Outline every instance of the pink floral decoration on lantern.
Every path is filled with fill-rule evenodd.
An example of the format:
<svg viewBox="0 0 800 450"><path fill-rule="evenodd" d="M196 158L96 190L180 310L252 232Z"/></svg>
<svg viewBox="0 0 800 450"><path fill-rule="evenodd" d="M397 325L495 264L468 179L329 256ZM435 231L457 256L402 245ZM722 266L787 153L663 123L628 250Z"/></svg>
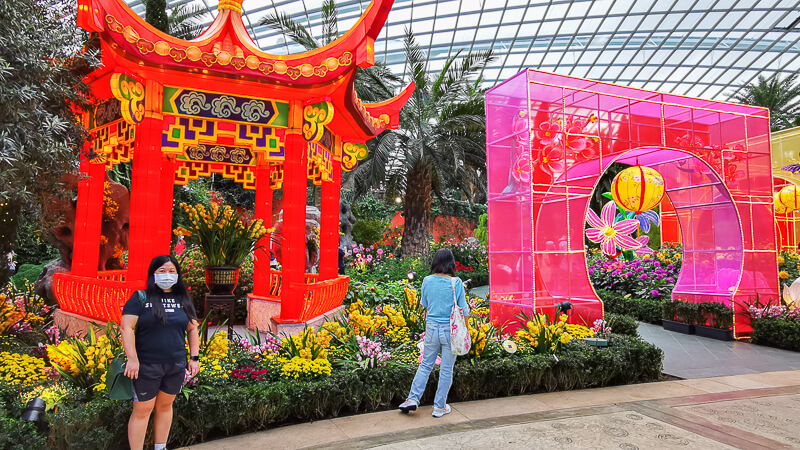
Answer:
<svg viewBox="0 0 800 450"><path fill-rule="evenodd" d="M626 219L615 223L616 207L614 201L609 201L604 206L599 217L590 208L587 215L587 222L592 228L586 229L586 235L590 241L601 244L601 249L604 254L612 256L616 255L616 248L618 247L624 250L636 250L642 247L642 243L628 235L636 230L639 225L638 221L634 219Z"/></svg>
<svg viewBox="0 0 800 450"><path fill-rule="evenodd" d="M565 168L564 156L564 152L562 148L556 145L548 145L541 151L540 158L536 161L539 168L550 176L554 176L556 173L563 172Z"/></svg>

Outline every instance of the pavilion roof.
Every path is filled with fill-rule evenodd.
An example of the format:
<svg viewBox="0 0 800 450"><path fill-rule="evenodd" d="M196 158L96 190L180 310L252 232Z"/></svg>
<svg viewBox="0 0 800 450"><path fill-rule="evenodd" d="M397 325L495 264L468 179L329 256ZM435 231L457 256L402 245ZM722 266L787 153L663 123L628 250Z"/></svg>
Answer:
<svg viewBox="0 0 800 450"><path fill-rule="evenodd" d="M233 89L232 84L254 85L257 89L249 89L252 95L284 100L310 100L323 98L333 103L337 112L331 126L347 138L358 140L369 139L387 128L395 128L399 125L398 114L415 88L413 82L393 99L375 104L363 104L352 89L357 66L366 68L374 65L374 42L385 22L394 0L373 0L355 25L336 40L319 49L291 55L272 55L259 50L247 31L241 16L241 0L220 0L216 18L208 28L193 40L178 39L158 30L140 18L121 0L79 0L78 23L85 30L99 33L103 44L103 61L108 71L120 65L143 78L155 77L168 83L182 80L186 86L193 76L211 78L215 83L196 83L211 86L218 92Z"/></svg>

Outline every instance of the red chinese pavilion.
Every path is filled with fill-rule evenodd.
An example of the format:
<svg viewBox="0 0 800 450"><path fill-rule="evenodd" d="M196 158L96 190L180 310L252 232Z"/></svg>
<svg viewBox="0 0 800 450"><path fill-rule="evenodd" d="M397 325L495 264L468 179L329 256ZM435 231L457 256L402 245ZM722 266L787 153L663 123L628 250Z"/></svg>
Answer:
<svg viewBox="0 0 800 450"><path fill-rule="evenodd" d="M272 190L284 188L283 272L271 271L267 254L256 254L253 291L248 305L250 326L266 329L270 323L287 324L304 322L338 307L346 294L349 278L337 274L341 170L353 170L367 154L366 141L386 129L398 127L398 114L415 88L413 84L392 100L375 104L361 103L353 88L356 68L374 65L374 42L385 22L394 0L373 0L355 26L331 44L317 50L291 55L270 55L259 50L247 32L241 17L241 0L220 0L216 20L198 38L186 42L153 29L120 0L79 0L78 26L100 36L102 65L85 78L100 101L95 110L84 114L85 124L94 137L81 161L82 179L79 186L71 273L55 274L53 289L63 311L105 321L120 319L122 305L134 290L145 287L147 266L153 257L170 252L174 185L216 172L256 192L255 216L271 222ZM127 269L119 271L98 271L105 171L120 162L132 162L131 203ZM322 189L319 274L305 274L306 185L309 178Z"/></svg>

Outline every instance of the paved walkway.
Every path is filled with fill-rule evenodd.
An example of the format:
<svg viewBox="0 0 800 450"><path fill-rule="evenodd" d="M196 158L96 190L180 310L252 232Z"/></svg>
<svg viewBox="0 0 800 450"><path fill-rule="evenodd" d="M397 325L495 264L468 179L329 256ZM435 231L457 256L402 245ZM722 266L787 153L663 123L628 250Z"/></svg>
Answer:
<svg viewBox="0 0 800 450"><path fill-rule="evenodd" d="M422 407L415 413L406 416L395 410L345 417L279 428L191 446L191 450L219 449L224 450L316 448L346 449L375 448L401 449L416 448L527 448L619 448L623 449L678 448L728 449L733 448L762 449L800 448L800 370L631 385L575 391L557 392L452 404L453 412L441 419L431 418L431 406Z"/></svg>
<svg viewBox="0 0 800 450"><path fill-rule="evenodd" d="M665 353L664 373L685 379L758 373L762 372L796 370L800 369L800 352L789 351L737 341L722 341L668 331L659 326L640 322L638 332L643 339L663 349Z"/></svg>

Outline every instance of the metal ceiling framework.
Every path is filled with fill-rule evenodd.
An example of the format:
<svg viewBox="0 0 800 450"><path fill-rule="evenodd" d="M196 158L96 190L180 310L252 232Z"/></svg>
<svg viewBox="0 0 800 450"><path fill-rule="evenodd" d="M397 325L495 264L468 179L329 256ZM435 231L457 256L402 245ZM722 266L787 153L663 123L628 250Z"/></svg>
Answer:
<svg viewBox="0 0 800 450"><path fill-rule="evenodd" d="M455 52L493 49L497 58L482 74L487 87L504 81L525 67L646 89L723 101L741 84L755 81L759 75L800 73L800 0L557 0L545 1L513 0L396 0L376 47L376 60L383 60L394 73L406 76L403 36L406 27L412 28L421 46L429 56L429 70L439 70ZM310 27L314 36L321 36L321 0L246 0L243 5L243 17L251 35L262 50L276 55L300 52L301 46L286 41L280 33L258 24L268 13L285 12L298 22ZM370 0L339 0L339 30L350 29ZM209 11L202 21L211 24L218 0L167 0L170 7L182 4L196 5ZM144 15L142 0L125 0L138 14Z"/></svg>

